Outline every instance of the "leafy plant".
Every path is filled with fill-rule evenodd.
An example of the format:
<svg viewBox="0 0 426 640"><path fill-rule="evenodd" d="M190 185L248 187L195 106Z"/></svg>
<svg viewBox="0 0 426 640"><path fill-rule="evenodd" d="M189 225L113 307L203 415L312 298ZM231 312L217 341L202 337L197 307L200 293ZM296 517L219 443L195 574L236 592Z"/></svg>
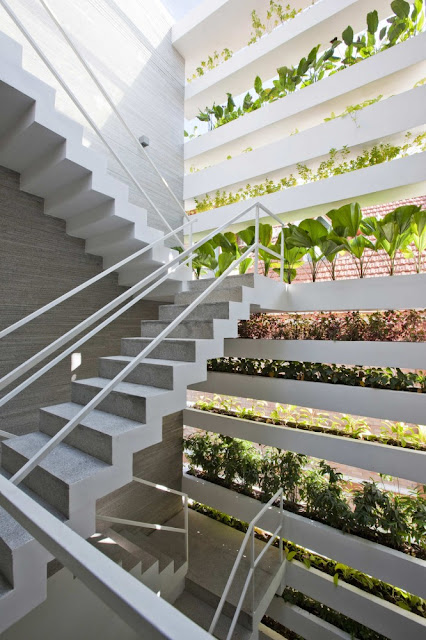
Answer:
<svg viewBox="0 0 426 640"><path fill-rule="evenodd" d="M374 10L366 15L366 29L356 36L353 29L350 25L342 31L341 39L334 37L326 50L320 53L321 45L317 45L294 66L282 66L277 69L278 78L273 80L274 88L258 91L263 84L260 77L256 77L255 88L258 97L254 101L249 91L245 96L242 105L231 110L227 105L221 105L221 110L215 111L215 105L207 108L197 116L201 121L210 122L211 127L222 126L233 120L262 107L263 105L282 98L298 89L302 89L324 78L347 68L396 45L419 33L424 28L424 10L422 0L415 0L412 5L404 0L395 0L391 4L392 15L388 18L386 25L379 30L378 12ZM269 29L255 11L252 14L253 33L249 45L257 41ZM288 4L286 14L274 0L270 0L270 7L267 17L276 14L278 18L274 26L280 21L294 17L294 12ZM337 54L342 41L346 48L342 54Z"/></svg>
<svg viewBox="0 0 426 640"><path fill-rule="evenodd" d="M208 360L208 370L213 371L247 375L254 375L304 381L367 387L386 390L409 391L421 393L426 393L426 375L412 372L402 372L401 368L387 368L334 365L315 363L260 359L238 358L221 358Z"/></svg>

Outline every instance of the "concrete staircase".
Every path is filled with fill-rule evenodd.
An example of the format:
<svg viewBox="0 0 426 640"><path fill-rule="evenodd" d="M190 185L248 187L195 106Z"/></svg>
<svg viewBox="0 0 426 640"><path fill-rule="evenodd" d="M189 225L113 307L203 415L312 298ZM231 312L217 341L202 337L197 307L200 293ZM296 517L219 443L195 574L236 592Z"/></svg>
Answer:
<svg viewBox="0 0 426 640"><path fill-rule="evenodd" d="M87 253L102 256L105 269L162 237L165 233L147 225L147 211L129 202L129 187L108 174L106 158L83 145L83 127L74 121L55 110L55 90L22 68L22 47L0 31L0 165L19 173L21 189L44 199L46 215L66 220L66 234L84 239ZM140 258L119 270L119 284L127 286L134 284L173 257L175 253L160 242ZM184 268L173 275L167 285L152 294L152 300L181 290L181 280L189 278L189 269Z"/></svg>
<svg viewBox="0 0 426 640"><path fill-rule="evenodd" d="M58 518L87 539L96 533L96 501L133 480L133 454L161 441L163 417L185 408L187 386L206 379L206 360L224 354L224 338L237 336L238 320L248 318L253 305L272 309L283 288L279 283L250 275L228 278L209 300L205 301L122 382L21 484L22 489ZM22 47L0 32L0 165L20 173L22 190L44 198L46 214L66 220L66 233L85 239L87 253L102 256L105 269L164 235L147 225L147 212L128 201L128 187L108 175L106 160L83 145L83 128L55 110L55 91L22 68ZM161 305L158 321L142 321L140 337L123 338L121 355L99 358L99 377L72 382L71 401L41 409L39 423L30 434L9 439L2 443L0 473L9 478L44 445L134 357L178 315L210 282L181 282L189 277L189 269L183 269L150 298L163 300L175 295L174 304ZM0 508L0 634L46 598L46 565L52 558L7 512ZM103 536L92 538L91 543L113 554L116 561L171 601L178 597L187 567L157 556L152 550L129 547L131 540L117 542L118 533L109 532L113 545ZM137 262L119 271L119 284L132 285L169 260L173 253L160 242Z"/></svg>
<svg viewBox="0 0 426 640"><path fill-rule="evenodd" d="M224 337L237 337L239 320L249 318L251 308L261 306L269 308L268 301L283 290L280 283L258 276L246 275L227 278L215 293L215 302L204 302L154 350L146 361L138 366L126 381L122 383L60 444L45 459L21 484L35 498L86 539L95 534L96 500L131 482L133 454L162 440L162 418L185 408L187 386L206 379L206 362L208 358L224 356ZM160 305L159 321L141 321L141 337L123 338L121 356L99 358L99 377L72 382L71 402L41 409L38 430L26 435L7 440L2 443L2 473L12 475L74 416L89 401L182 310L184 306L212 282L204 280L186 283L186 291L175 296L175 304ZM12 518L3 511L0 523L0 629L4 630L42 601L46 593L46 563L51 559ZM141 581L146 580L161 591L161 573L168 568L160 563L156 583L151 573L147 574L141 557L142 566L132 566ZM173 572L169 566L169 577L178 573L177 579L166 596L172 601L179 593L179 580L187 571L173 565ZM241 299L224 302L234 297Z"/></svg>

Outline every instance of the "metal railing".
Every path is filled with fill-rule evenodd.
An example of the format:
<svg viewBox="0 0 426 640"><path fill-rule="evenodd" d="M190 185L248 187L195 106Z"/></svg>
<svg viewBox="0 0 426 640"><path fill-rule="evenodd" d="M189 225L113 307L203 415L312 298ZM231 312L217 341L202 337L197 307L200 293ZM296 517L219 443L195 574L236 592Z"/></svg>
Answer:
<svg viewBox="0 0 426 640"><path fill-rule="evenodd" d="M261 209L270 216L277 219L282 227L283 235L283 223L273 214L257 202L241 212L177 256L168 263L163 265L88 318L7 374L0 381L0 390L4 388L52 354L124 301L130 298L132 299L81 338L14 388L0 400L0 408L35 381L134 305L168 279L177 268L192 258L203 244L245 216L255 207L256 212L255 219L255 242L240 256L190 304L146 347L85 406L30 459L10 478L13 483L18 484L63 440L69 435L80 422L104 400L138 365L142 363L157 346L208 297L231 272L253 252L255 256L255 269L258 268L259 249L264 250L259 241L259 213ZM59 298L42 309L48 310L59 303ZM280 271L283 272L284 262L284 255L282 250ZM276 253L268 250L272 255L279 256Z"/></svg>
<svg viewBox="0 0 426 640"><path fill-rule="evenodd" d="M50 60L44 53L25 26L10 6L6 0L0 0L0 4L30 44L39 57L83 116L88 123L140 194L144 197L168 229L172 232L181 247L184 248L184 244L177 234L179 230L174 230L132 172L110 144L91 116ZM177 203L191 225L189 237L191 243L192 235L192 221L186 212L182 204L175 195L156 165L142 147L137 138L122 116L111 98L73 42L59 22L44 0L39 0L48 13L96 85L127 131L137 143L140 153L141 149L148 160L173 198Z"/></svg>
<svg viewBox="0 0 426 640"><path fill-rule="evenodd" d="M0 505L51 554L113 611L142 638L162 638L166 640L187 640L192 637L201 640L211 640L211 636L195 623L136 579L56 517L0 474ZM59 627L57 637L62 635ZM80 611L75 611L75 615L79 615Z"/></svg>
<svg viewBox="0 0 426 640"><path fill-rule="evenodd" d="M142 528L153 529L159 531L165 531L183 534L185 535L185 562L188 563L189 559L189 499L187 494L160 484L145 480L137 477L133 477L133 481L167 493L173 494L181 497L182 499L184 514L184 527L182 528L160 524L156 524L136 521L98 514L96 518L101 521L138 527Z"/></svg>
<svg viewBox="0 0 426 640"><path fill-rule="evenodd" d="M231 640L249 588L251 584L251 593L252 605L251 603L252 616L255 612L255 571L261 560L270 547L274 542L277 537L279 541L279 560L281 568L284 561L283 542L284 513L283 506L283 490L281 487L269 501L262 508L250 523L235 561L215 614L209 628L209 633L213 635L215 629L221 615L228 596L229 592L234 581L249 543L250 543L250 567L242 589L240 597L225 640ZM268 542L256 558L255 541L255 527L261 518L275 503L278 499L280 500L279 515L279 525L272 534Z"/></svg>

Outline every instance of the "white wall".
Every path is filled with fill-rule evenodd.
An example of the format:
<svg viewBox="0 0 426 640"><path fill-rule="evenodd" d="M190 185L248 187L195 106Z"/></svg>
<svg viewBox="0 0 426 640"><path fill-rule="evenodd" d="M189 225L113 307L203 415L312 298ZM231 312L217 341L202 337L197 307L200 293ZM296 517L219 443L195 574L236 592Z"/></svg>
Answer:
<svg viewBox="0 0 426 640"><path fill-rule="evenodd" d="M150 153L180 199L183 189L183 133L184 61L171 45L171 28L173 18L159 0L59 0L47 0L49 5L85 56L137 135L146 134L151 139ZM10 5L77 95L107 138L117 150L165 216L176 226L181 219L181 213L146 160L139 156L133 142L114 116L111 110L61 36L38 0L9 0ZM5 12L0 7L0 29L24 45L24 67L53 86L57 86L52 76ZM84 119L62 89L58 88L57 108L85 125ZM88 127L86 134L88 144L104 152L104 147ZM150 208L132 185L131 198L134 203ZM112 172L122 177L122 171L112 159L109 166ZM150 224L162 228L155 214L148 217Z"/></svg>

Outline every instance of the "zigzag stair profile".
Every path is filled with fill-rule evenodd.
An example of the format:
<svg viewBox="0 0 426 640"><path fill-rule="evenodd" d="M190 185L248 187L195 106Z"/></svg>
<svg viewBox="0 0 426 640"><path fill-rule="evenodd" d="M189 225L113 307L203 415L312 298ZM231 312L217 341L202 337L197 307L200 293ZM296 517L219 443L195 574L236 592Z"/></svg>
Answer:
<svg viewBox="0 0 426 640"><path fill-rule="evenodd" d="M0 164L19 173L21 189L44 199L44 208L47 215L63 219L66 223L66 233L84 239L86 252L103 257L104 268L111 267L122 259L163 237L163 232L148 226L146 210L129 202L129 187L107 174L107 158L83 146L83 126L55 110L55 90L22 68L22 47L0 31ZM119 270L119 284L130 286L168 261L176 254L161 242L140 258ZM187 268L170 275L172 283L162 289L172 294L180 290L180 282L190 276ZM160 297L161 289L152 294L152 298Z"/></svg>
<svg viewBox="0 0 426 640"><path fill-rule="evenodd" d="M272 290L281 289L280 284L259 276L230 276L214 294L216 299L237 291L241 302L229 301L204 302L155 349L147 360L141 364L60 444L45 459L20 485L62 520L86 538L95 535L96 500L131 482L133 454L160 441L162 437L162 418L185 408L187 386L206 379L206 362L208 358L222 356L224 352L224 337L237 337L238 320L248 318L252 308ZM187 290L175 297L175 304L161 305L159 311L160 321L141 321L141 337L123 338L121 356L99 358L99 377L72 381L71 402L41 408L38 431L3 441L2 446L2 473L12 475L89 401L174 318L182 312L191 297L197 297L212 281L205 280L186 283ZM3 513L0 525L0 629L4 630L46 597L46 563L50 558L12 518ZM90 542L107 554L118 554L115 559L140 580L172 601L181 593L187 568L155 553L153 548L140 548L141 538L135 546L130 536L109 531L91 538ZM31 566L38 562L37 571L27 571L24 565L30 561ZM32 598L22 597L20 590L31 591Z"/></svg>

